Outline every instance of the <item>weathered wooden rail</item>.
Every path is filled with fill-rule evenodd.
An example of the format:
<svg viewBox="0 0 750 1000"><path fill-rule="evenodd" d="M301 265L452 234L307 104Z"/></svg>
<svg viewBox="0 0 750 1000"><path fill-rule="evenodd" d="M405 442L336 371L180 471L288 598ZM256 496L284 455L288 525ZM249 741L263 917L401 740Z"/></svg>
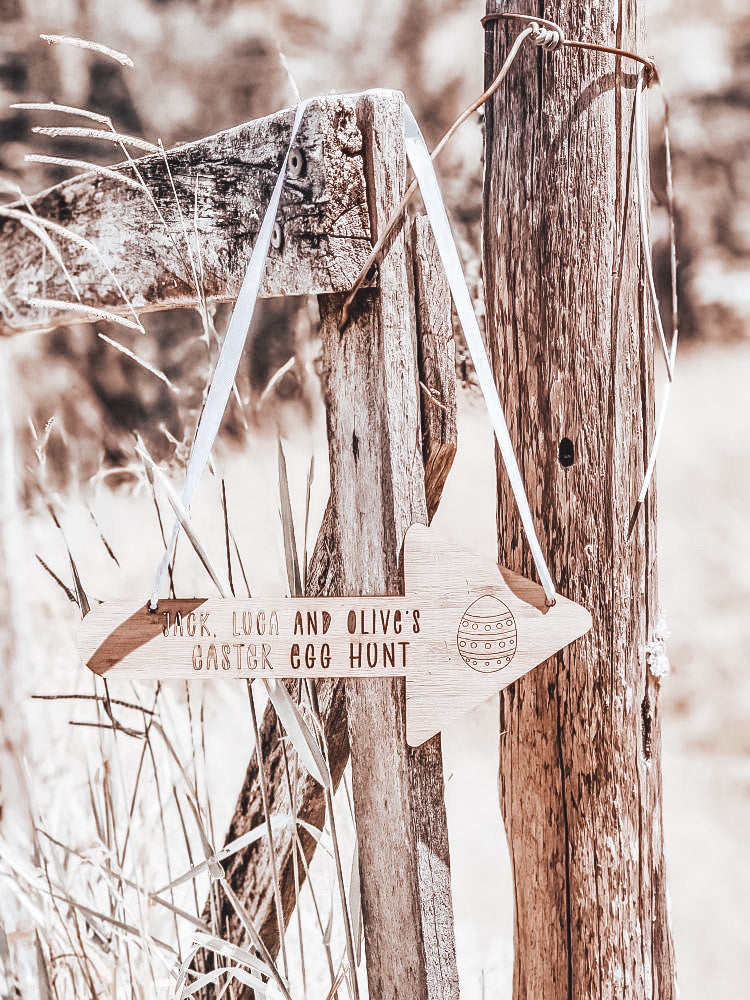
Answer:
<svg viewBox="0 0 750 1000"><path fill-rule="evenodd" d="M82 321L80 313L35 308L28 300L43 298L86 305L124 315L171 307L198 305L203 300L230 301L236 297L289 141L293 111L283 111L176 149L126 161L106 173L90 172L34 196L28 207L21 201L0 210L0 334L10 334ZM344 291L352 286L371 247L363 162L363 138L356 119L355 98L341 97L311 101L295 143L260 295L267 296L314 294ZM40 229L57 248L81 300L46 242L39 237Z"/></svg>
<svg viewBox="0 0 750 1000"><path fill-rule="evenodd" d="M456 448L455 389L449 296L424 219L398 234L380 270L377 287L360 291L344 335L338 327L343 295L351 287L376 236L400 200L406 179L402 95L386 91L312 101L293 152L261 295L319 294L332 492L308 573L310 595L399 593L401 584L400 555L405 530L434 513ZM289 140L293 113L286 111L164 154L153 154L118 169L129 181L91 172L34 197L30 212L21 204L0 215L0 333L7 335L81 320L81 315L62 307L39 313L28 300L42 297L75 304L74 284L82 304L124 314L235 298ZM458 996L440 736L414 751L405 746L403 680L368 680L345 692L341 683L321 682L318 692L333 780L338 784L351 749L370 995L381 999L448 1000ZM262 842L230 859L226 874L272 951L280 947L268 845ZM290 811L287 774L274 713L269 708L262 725L262 758L274 810ZM264 820L256 756L252 757L228 833L231 840ZM299 767L293 793L299 817L320 827L326 814L322 789ZM295 891L292 837L282 830L275 843L285 920L294 909ZM216 899L222 931L237 941L244 934L227 900ZM42 227L65 261L71 282L38 232ZM300 841L309 860L316 842L303 831ZM43 224L45 218L77 235L73 238Z"/></svg>

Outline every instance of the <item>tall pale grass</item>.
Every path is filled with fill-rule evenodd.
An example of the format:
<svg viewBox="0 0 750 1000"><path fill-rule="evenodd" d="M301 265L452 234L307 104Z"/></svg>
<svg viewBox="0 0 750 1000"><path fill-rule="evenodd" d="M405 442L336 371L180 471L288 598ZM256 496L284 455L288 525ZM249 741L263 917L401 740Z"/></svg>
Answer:
<svg viewBox="0 0 750 1000"><path fill-rule="evenodd" d="M27 838L0 837L0 875L4 904L0 917L0 961L2 996L17 996L10 943L26 928L25 950L35 974L38 997L59 999L177 997L249 995L290 1000L359 995L356 971L362 947L356 853L348 879L336 819L341 802L335 803L314 684L306 684L298 702L282 683L268 682L265 692L248 683L249 725L256 752L261 755L258 714L266 697L273 704L284 733L285 777L293 806L289 815L275 812L262 765L259 769L266 820L227 845L215 826L206 745L213 739L204 710L204 692L155 684L116 690L101 678L87 677L75 690L44 695L77 731L90 732L87 755L71 762L69 792L64 769L56 771L55 807L43 814L32 801ZM108 262L91 242L36 214L26 198L0 211L21 221L65 274L77 300L65 308L87 320L108 318L146 333ZM223 862L264 838L274 858L275 834L290 827L294 832L294 874L297 899L306 880L308 907L295 907L295 952L286 945L278 869L272 873L282 954L270 955L239 893L226 879ZM215 587L226 596L234 593L238 570L249 595L248 576L229 512L226 487L222 480L220 516L224 525L226 566L218 567L169 479L140 442L135 449L165 544L161 506L167 500ZM64 531L66 500L46 491L44 466L48 430L37 437L38 488L67 555L64 569L44 550L35 555L61 593L84 616L96 601L87 588L86 555ZM118 146L130 171L54 156L34 158L97 171L143 190L161 218L161 212L127 148L163 153L161 147L120 134L109 119L81 109L38 103L24 107L92 120L102 128L57 126L35 130L51 137L84 136ZM64 261L67 240L82 244L100 259L123 298L125 318L84 306ZM289 594L302 595L306 579L313 463L307 471L302 565L299 556L285 454L278 440L278 482L281 528ZM298 818L293 790L301 766L323 785L327 812L324 829L314 830ZM214 335L203 291L200 246L178 206L185 251L206 339ZM313 882L299 838L301 828L312 834L329 860L334 890L326 902ZM245 932L241 941L221 938L215 906L206 905L217 894L228 900ZM141 360L136 352L105 336L105 340L179 392L158 368ZM214 953L213 969L200 974L193 961L200 950ZM96 526L115 575L121 571L114 546ZM37 753L56 755L42 733L35 735ZM170 590L179 592L179 573L171 566ZM39 311L60 308L59 302L39 300ZM43 781L31 769L30 786Z"/></svg>

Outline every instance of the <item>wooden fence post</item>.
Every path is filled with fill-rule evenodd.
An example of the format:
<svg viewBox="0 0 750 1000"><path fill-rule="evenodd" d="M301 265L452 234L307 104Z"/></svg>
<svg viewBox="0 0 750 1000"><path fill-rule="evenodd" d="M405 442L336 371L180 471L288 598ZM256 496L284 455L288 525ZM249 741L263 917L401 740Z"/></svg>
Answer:
<svg viewBox="0 0 750 1000"><path fill-rule="evenodd" d="M629 538L628 530L653 433L653 344L640 255L631 149L633 107L636 66L610 55L568 50L547 53L529 44L487 110L484 245L488 332L497 378L536 522L560 591L591 609L594 630L500 694L500 794L516 884L514 997L538 1000L615 997L672 999L676 994L672 945L668 923L661 821L661 783L658 681L649 671L647 644L653 635L657 606L655 562L655 505L652 491ZM561 25L567 37L643 51L643 13L637 0L619 0L614 6L545 2L543 14ZM498 474L500 562L529 572L533 569L504 471ZM494 20L487 25L486 80L492 80L520 27L512 21ZM527 1L514 6L539 16Z"/></svg>
<svg viewBox="0 0 750 1000"><path fill-rule="evenodd" d="M428 521L437 508L456 450L455 352L452 333L450 292L426 217L420 216L412 220L411 243L421 404L422 450ZM414 824L420 874L426 977L430 998L452 998L458 992L450 889L448 843L442 799L442 769L439 741L435 740L412 758L416 802L422 805L415 813ZM275 956L281 946L273 893L272 862L265 838L226 862L226 876L256 921L265 944ZM347 542L338 528L334 506L329 503L310 563L307 592L308 596L332 596L347 591L342 578L340 546ZM337 787L349 757L345 689L342 681L317 684L333 784ZM274 810L283 813L292 809L284 779L284 759L275 713L268 707L261 728L262 757ZM252 755L226 839L231 842L265 819L258 779L258 760ZM285 922L290 917L297 899L293 860L293 838L281 830L276 838L276 856ZM321 787L300 768L295 788L298 816L317 827L323 825L325 805ZM225 933L232 939L243 932L230 902L217 900ZM317 842L302 830L299 839L309 862ZM211 901L207 902L204 918L211 922ZM433 882L432 869L443 872L438 883ZM332 309L331 324L335 330L336 316ZM201 959L211 961L210 952ZM297 876L304 879L304 867Z"/></svg>
<svg viewBox="0 0 750 1000"><path fill-rule="evenodd" d="M456 449L456 407L449 293L426 219L414 219L409 247L402 232L381 266L378 288L359 293L350 326L342 333L339 326L344 295L320 295L325 392L328 417L331 496L308 572L308 595L397 593L401 586L400 552L405 531L415 521L426 521L436 508ZM415 750L406 747L403 681L359 680L355 686L332 681L318 685L334 785L340 780L351 746L355 813L358 837L369 994L382 1000L407 996L412 1000L458 1000L458 989L440 736ZM398 202L405 180L402 97L389 91L364 94L357 104L374 238ZM262 928L263 939L274 954L280 948L267 847L263 841L230 861L226 875ZM227 838L236 838L264 818L257 786L257 758L252 758ZM288 808L281 773L282 756L272 710L262 724L263 758L276 809ZM298 814L318 827L325 816L321 789L302 773L297 782ZM276 845L285 920L295 904L291 838L279 836ZM222 905L222 924L231 938L243 933L230 905ZM415 340L410 302L412 280L417 303ZM303 847L311 857L316 843L304 834Z"/></svg>
<svg viewBox="0 0 750 1000"><path fill-rule="evenodd" d="M339 331L342 296L320 297L325 390L328 418L332 509L336 525L340 580L344 593L373 594L399 593L401 585L400 555L405 532L412 523L427 521L421 434L417 352L410 301L406 237L401 231L381 265L378 290L361 292L346 331ZM458 997L440 744L439 736L413 751L405 743L405 703L403 681L362 680L346 687L369 990L372 997L446 1000ZM370 219L374 238L395 209L405 185L403 97L386 91L365 93L357 103L358 120L363 139Z"/></svg>

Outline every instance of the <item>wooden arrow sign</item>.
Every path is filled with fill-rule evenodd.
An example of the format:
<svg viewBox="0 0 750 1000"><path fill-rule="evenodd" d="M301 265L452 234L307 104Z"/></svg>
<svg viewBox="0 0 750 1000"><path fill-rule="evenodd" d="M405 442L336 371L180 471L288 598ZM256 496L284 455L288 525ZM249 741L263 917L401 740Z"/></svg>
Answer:
<svg viewBox="0 0 750 1000"><path fill-rule="evenodd" d="M407 533L404 551L405 596L252 600L199 598L163 600L154 613L144 603L122 602L105 603L85 617L77 640L82 659L96 674L133 679L321 678L406 677L407 742L415 747L589 630L592 621L588 610L558 595L556 606L546 609L542 587L481 557L445 542L428 527L413 525Z"/></svg>

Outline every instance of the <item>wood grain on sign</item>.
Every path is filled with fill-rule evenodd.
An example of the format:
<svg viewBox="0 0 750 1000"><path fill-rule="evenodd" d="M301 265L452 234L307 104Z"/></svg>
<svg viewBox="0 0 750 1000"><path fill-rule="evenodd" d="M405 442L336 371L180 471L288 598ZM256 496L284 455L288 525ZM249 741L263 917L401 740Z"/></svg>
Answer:
<svg viewBox="0 0 750 1000"><path fill-rule="evenodd" d="M442 540L430 529L416 524L407 533L404 549L405 589L404 597L304 598L258 601L216 598L162 601L153 613L144 602L104 604L85 618L78 635L82 659L96 673L128 678L217 680L265 678L344 678L355 681L406 676L406 726L409 745L418 745L590 629L591 617L583 607L561 597L547 610L540 586Z"/></svg>
<svg viewBox="0 0 750 1000"><path fill-rule="evenodd" d="M111 272L137 312L197 304L201 300L235 300L287 147L294 111L286 110L161 154L157 153L136 160L116 167L123 181L95 171L74 178L31 198L32 218L23 202L0 209L0 335L80 322L82 314L51 308L46 312L28 302L35 297L74 303L78 301L64 272L39 233L41 229L57 248L84 305L132 317ZM345 291L353 284L371 247L362 158L362 136L356 121L355 97L328 97L310 102L290 162L260 295L269 296ZM86 247L81 238L95 245L96 251ZM58 228L45 227L45 219Z"/></svg>

